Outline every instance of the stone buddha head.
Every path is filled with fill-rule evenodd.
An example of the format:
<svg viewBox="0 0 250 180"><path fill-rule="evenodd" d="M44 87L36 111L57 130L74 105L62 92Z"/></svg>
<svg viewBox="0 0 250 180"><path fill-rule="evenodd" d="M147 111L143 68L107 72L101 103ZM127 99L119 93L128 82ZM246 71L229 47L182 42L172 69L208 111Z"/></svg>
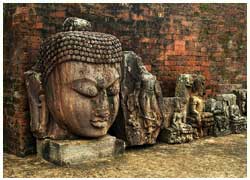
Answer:
<svg viewBox="0 0 250 180"><path fill-rule="evenodd" d="M202 97L205 95L205 88L206 90L205 85L205 80L204 76L200 75L196 75L198 76L194 79L192 87L192 92Z"/></svg>
<svg viewBox="0 0 250 180"><path fill-rule="evenodd" d="M57 124L58 128L77 136L94 138L105 135L115 119L118 111L119 105L120 77L121 72L120 65L122 58L122 52L121 45L118 39L112 35L96 32L87 31L90 26L89 22L76 18L66 20L64 24L68 26L63 29L67 31L58 33L50 37L42 44L40 52L39 60L36 67L39 71L41 75L41 84L46 100L46 106L51 116L49 120ZM47 127L48 130L54 127ZM56 138L58 133L53 136Z"/></svg>

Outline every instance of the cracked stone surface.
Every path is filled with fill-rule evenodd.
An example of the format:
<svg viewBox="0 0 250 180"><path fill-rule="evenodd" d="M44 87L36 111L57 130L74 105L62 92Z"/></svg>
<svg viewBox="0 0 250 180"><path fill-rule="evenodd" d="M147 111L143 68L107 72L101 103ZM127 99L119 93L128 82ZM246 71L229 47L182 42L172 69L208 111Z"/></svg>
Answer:
<svg viewBox="0 0 250 180"><path fill-rule="evenodd" d="M209 137L197 140L190 143L172 145L161 143L152 146L136 147L127 149L123 156L120 156L113 159L106 159L100 162L88 164L80 166L66 167L61 167L45 161L33 155L23 158L19 158L13 155L4 153L3 162L4 164L3 177L62 177L64 178L75 177L149 177L161 178L168 177L186 177L190 178L195 177L216 177L225 178L234 177L243 178L247 176L247 160L246 153L247 149L246 140L246 133L244 134L233 134L221 137Z"/></svg>

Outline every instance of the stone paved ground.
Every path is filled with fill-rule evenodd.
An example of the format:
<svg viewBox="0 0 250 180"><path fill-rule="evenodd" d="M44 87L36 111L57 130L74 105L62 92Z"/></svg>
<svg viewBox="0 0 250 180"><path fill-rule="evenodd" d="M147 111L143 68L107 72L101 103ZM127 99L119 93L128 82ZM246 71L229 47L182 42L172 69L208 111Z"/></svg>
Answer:
<svg viewBox="0 0 250 180"><path fill-rule="evenodd" d="M60 167L47 162L38 158L34 155L23 158L19 158L13 155L8 154L4 154L4 169L3 173L4 177L88 177L190 177L246 177L246 168L247 164L246 153L246 134L235 134L223 137L212 137L198 140L188 144L173 145L159 144L152 146L138 148L128 149L124 155L115 159L108 159L98 163L94 163L86 165L71 167Z"/></svg>

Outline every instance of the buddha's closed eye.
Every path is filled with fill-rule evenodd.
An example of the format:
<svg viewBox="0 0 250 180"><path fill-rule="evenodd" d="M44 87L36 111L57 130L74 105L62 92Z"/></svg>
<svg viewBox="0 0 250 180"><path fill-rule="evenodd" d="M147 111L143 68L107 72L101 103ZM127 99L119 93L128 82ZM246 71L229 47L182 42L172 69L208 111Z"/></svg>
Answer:
<svg viewBox="0 0 250 180"><path fill-rule="evenodd" d="M77 79L79 80L74 80L74 81L70 83L70 87L75 91L80 94L89 97L95 97L97 96L99 91L98 90L97 86L95 82L87 79ZM109 96L114 96L118 94L120 90L119 84L118 80L117 80L106 89L108 97Z"/></svg>
<svg viewBox="0 0 250 180"><path fill-rule="evenodd" d="M98 90L94 82L83 80L76 80L70 83L71 84L71 88L77 92L78 93L85 96L90 97L94 97L98 95Z"/></svg>

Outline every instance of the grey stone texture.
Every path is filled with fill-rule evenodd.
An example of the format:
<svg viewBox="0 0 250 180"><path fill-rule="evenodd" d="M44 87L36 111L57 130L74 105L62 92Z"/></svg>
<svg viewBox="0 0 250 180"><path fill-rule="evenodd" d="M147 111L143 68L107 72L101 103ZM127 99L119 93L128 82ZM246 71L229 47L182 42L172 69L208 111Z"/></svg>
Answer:
<svg viewBox="0 0 250 180"><path fill-rule="evenodd" d="M110 135L106 135L106 136L96 139L82 140L84 139L78 140L63 140L41 139L42 140L37 139L37 154L42 158L50 162L54 163L58 165L77 165L100 160L104 158L110 157L114 157L121 154L125 151L125 142Z"/></svg>
<svg viewBox="0 0 250 180"><path fill-rule="evenodd" d="M186 103L186 99L183 97L165 97L167 98L163 98L163 109L164 119L163 126L158 138L159 141L168 143L172 144L179 143L183 143L188 142L193 140L193 130L191 126L187 124L186 123L186 108L187 110Z"/></svg>
<svg viewBox="0 0 250 180"><path fill-rule="evenodd" d="M147 71L146 67L144 66L140 57L131 51L124 51L124 60L122 63L122 72L121 95L121 109L122 113L118 117L111 130L113 134L117 137L125 140L128 146L148 144L155 144L161 128L163 120L162 105L162 97L161 88L155 76Z"/></svg>
<svg viewBox="0 0 250 180"><path fill-rule="evenodd" d="M232 92L236 95L237 99L236 102L240 109L241 113L243 116L247 116L247 89L237 89L239 90L235 90Z"/></svg>

